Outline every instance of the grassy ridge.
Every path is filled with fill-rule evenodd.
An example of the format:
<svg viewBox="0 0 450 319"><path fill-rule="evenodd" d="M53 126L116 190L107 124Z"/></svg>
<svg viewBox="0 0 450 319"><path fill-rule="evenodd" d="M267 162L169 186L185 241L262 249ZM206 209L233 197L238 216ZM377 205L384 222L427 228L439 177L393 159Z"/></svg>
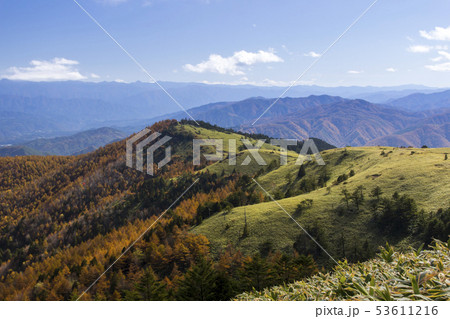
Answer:
<svg viewBox="0 0 450 319"><path fill-rule="evenodd" d="M381 234L373 225L373 214L368 206L356 213L340 215L335 212L336 206L341 205L341 192L345 188L351 191L362 185L365 189L365 197L369 197L369 191L376 186L380 187L386 196L391 196L396 191L414 198L419 208L429 212L449 205L448 194L450 194L450 161L444 159L444 154L450 152L450 149L413 149L377 147L360 147L354 148L328 150L321 153L327 165L322 167L312 163L306 166L306 178L316 178L324 168L331 178L327 183L328 187L323 187L307 193L282 199L278 201L301 225L309 228L319 225L328 244L327 249L335 255L340 255L343 237L347 251L351 251L355 242L368 241L373 250L387 241L405 247L415 243L415 238ZM230 243L245 253L256 253L262 245L269 243L275 249L291 251L295 240L303 232L274 202L270 201L254 205L234 208L231 212L221 212L207 219L200 225L192 229L193 233L205 235L211 242L212 251L216 253ZM292 157L288 164L259 177L257 181L271 194L284 193L289 189L294 192L299 191L300 180L296 178L298 169ZM313 205L299 216L295 211L299 203L307 199L313 200ZM340 184L333 184L341 174L348 174L352 169L355 175ZM242 237L246 214L249 236Z"/></svg>
<svg viewBox="0 0 450 319"><path fill-rule="evenodd" d="M246 138L254 145L257 140L246 137L238 133L230 132L223 132L215 131L206 128L189 125L179 126L176 128L192 134L195 138L210 139L219 139L223 140L223 147L224 159L220 161L215 162L203 169L203 171L209 171L210 173L223 174L221 173L230 174L234 171L250 175L254 174L262 168L264 167L256 164L247 148L243 144L242 139ZM261 156L267 164L275 160L279 162L280 156L279 147L270 144L267 140L259 150ZM230 140L236 140L236 165L229 165L229 160L228 160L230 145ZM215 154L215 149L211 146L206 146L201 149L202 154ZM248 165L241 165L245 158L250 155L252 162ZM296 155L296 152L288 151L288 156L290 160L294 159ZM191 144L190 147L190 152L192 149Z"/></svg>

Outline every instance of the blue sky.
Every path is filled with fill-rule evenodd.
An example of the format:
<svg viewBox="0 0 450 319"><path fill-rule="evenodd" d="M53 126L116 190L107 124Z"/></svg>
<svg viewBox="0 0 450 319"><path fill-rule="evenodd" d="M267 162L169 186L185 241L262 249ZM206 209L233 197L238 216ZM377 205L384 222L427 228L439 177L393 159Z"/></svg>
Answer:
<svg viewBox="0 0 450 319"><path fill-rule="evenodd" d="M167 81L271 85L286 85L298 77L350 24L374 0L341 0L294 1L239 0L78 0L149 72L157 80ZM368 85L383 86L414 84L442 87L450 87L450 0L379 0L367 14L301 79L300 84L312 84L328 86ZM72 0L0 0L0 78L42 81L55 80L113 81L149 81L148 77L124 53Z"/></svg>

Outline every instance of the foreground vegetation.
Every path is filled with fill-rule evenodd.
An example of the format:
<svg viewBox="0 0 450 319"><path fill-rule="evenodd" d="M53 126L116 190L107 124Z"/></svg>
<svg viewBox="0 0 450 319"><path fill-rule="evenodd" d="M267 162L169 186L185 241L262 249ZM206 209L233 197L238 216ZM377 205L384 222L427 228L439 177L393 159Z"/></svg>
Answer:
<svg viewBox="0 0 450 319"><path fill-rule="evenodd" d="M345 261L339 263L332 273L320 274L302 281L238 295L236 300L370 300L390 301L395 300L450 300L450 240L446 243L436 241L431 250L412 250L406 253L395 252L391 246L382 249L378 257L372 260L363 263L349 264Z"/></svg>

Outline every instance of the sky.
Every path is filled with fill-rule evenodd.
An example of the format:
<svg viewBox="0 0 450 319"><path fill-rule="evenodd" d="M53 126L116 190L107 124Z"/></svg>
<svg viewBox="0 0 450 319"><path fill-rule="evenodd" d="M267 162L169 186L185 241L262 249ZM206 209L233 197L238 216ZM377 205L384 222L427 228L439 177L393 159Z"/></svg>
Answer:
<svg viewBox="0 0 450 319"><path fill-rule="evenodd" d="M76 0L102 26L103 30L72 0L0 0L0 78L37 81L79 80L84 81L163 81L286 86L291 84L316 60L314 64L296 84L330 86L390 86L417 84L435 87L450 87L450 0L379 0L326 54L321 55L374 0L284 0L280 1L252 0ZM105 32L109 33L135 60L131 59ZM146 71L137 66L136 60Z"/></svg>

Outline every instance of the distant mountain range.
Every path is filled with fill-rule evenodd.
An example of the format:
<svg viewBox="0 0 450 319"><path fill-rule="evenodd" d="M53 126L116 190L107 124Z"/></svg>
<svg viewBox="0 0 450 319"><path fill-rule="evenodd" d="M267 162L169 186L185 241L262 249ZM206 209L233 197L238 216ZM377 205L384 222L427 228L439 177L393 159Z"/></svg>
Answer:
<svg viewBox="0 0 450 319"><path fill-rule="evenodd" d="M367 145L414 145L412 146L426 145L430 147L450 147L450 111L447 107L447 111L441 114L431 116L417 122L416 124L389 135L383 136L370 141Z"/></svg>
<svg viewBox="0 0 450 319"><path fill-rule="evenodd" d="M450 105L450 90L446 90L446 91L428 94L420 93L416 93L397 99L386 102L388 103L386 104L411 111L421 111L437 109L448 108Z"/></svg>
<svg viewBox="0 0 450 319"><path fill-rule="evenodd" d="M245 124L255 120L277 99L268 99L261 97L251 98L236 102L226 102L214 103L190 109L189 112L196 120L200 120L218 125L224 127L240 127ZM304 98L285 98L281 99L265 114L263 118L272 119L282 117L288 114L300 114L309 109L313 109L325 104L329 104L344 101L344 98L324 95L322 96L311 96ZM179 119L187 117L186 113L181 112L162 116L160 119L167 118L172 118Z"/></svg>
<svg viewBox="0 0 450 319"><path fill-rule="evenodd" d="M66 99L42 97L28 97L9 95L0 95L0 144L19 143L38 138L45 138L72 134L79 131L95 128L102 127L104 122L132 118L139 118L140 109L113 104L99 100L81 98L77 99Z"/></svg>
<svg viewBox="0 0 450 319"><path fill-rule="evenodd" d="M73 134L82 131L102 127L129 128L128 134L134 132L136 127L143 127L150 124L147 119L158 117L164 118L164 115L180 111L179 107L156 84L139 82L131 83L105 82L98 83L73 81L53 82L39 82L13 81L2 79L0 83L0 144L13 144L22 143L37 138L47 138ZM262 87L247 85L216 85L197 83L184 83L162 82L162 84L178 102L187 109L211 103L226 101L238 101L252 97L276 98L286 89L279 87ZM420 86L378 87L336 87L330 88L315 86L295 86L288 93L293 97L300 97L326 94L340 96L347 98L367 98L372 102L379 102L420 92L433 92L438 89Z"/></svg>
<svg viewBox="0 0 450 319"><path fill-rule="evenodd" d="M441 103L434 107L426 107L427 95L434 102L436 94L422 95L423 107L417 106L412 112L398 106L395 99L391 105L374 104L363 100L353 100L325 95L321 96L310 96L306 98L282 98L252 126L254 121L275 101L274 99L256 98L247 99L239 102L215 103L188 110L194 118L215 124L219 126L232 127L246 132L259 133L274 137L304 139L310 137L317 137L339 147L347 145L356 146L368 145L413 146L446 147L450 146L449 120L450 104ZM178 112L165 117L178 119L187 117L184 113ZM446 91L439 95L444 96L450 92Z"/></svg>
<svg viewBox="0 0 450 319"><path fill-rule="evenodd" d="M246 122L240 126L240 130L251 132L258 132L272 136L278 137L304 139L310 136L321 138L332 144L339 146L351 145L352 146L361 146L378 137L394 133L399 129L407 127L410 123L414 123L421 118L413 114L403 111L391 109L370 103L363 100L345 100L334 103L326 104L310 108L301 112L291 113L274 118L264 116L254 126Z"/></svg>
<svg viewBox="0 0 450 319"><path fill-rule="evenodd" d="M9 156L38 155L77 155L87 153L95 150L100 147L113 142L126 138L128 134L112 128L101 128L78 133L74 135L47 139L43 138L38 139L19 145L0 147L0 157Z"/></svg>
<svg viewBox="0 0 450 319"><path fill-rule="evenodd" d="M109 82L101 82L97 83L76 81L45 82L14 81L4 79L0 81L0 95L10 95L28 97L46 97L56 99L85 99L98 100L121 105L133 103L137 107L146 106L151 109L146 111L156 116L179 110L177 105L154 83L138 82L129 83ZM182 82L160 82L184 107L189 108L215 102L242 100L251 97L260 96L268 98L278 97L287 87L267 86L241 85L209 84ZM315 85L298 85L289 89L289 97L305 97L311 95L322 95L326 94L356 99L364 99L376 103L383 103L389 100L396 99L415 93L426 93L439 92L445 90L421 85L406 85L390 87L357 86L341 87L323 87ZM157 109L152 109L154 105Z"/></svg>
<svg viewBox="0 0 450 319"><path fill-rule="evenodd" d="M261 87L246 85L213 85L194 83L179 83L163 82L164 86L195 118L225 127L230 127L250 132L264 133L270 136L303 139L310 136L317 137L337 146L382 143L419 146L425 141L432 146L448 146L448 120L442 121L442 115L448 112L450 91L435 92L439 89L418 86L380 87L343 87L295 86L289 92L290 97L280 99L255 125L251 125L285 88L277 87ZM72 135L79 132L104 127L111 127L130 134L159 120L170 118L180 119L188 117L156 84L139 82L129 83L103 82L99 83L79 82L33 82L0 80L0 144L27 145L27 153L36 145L28 146L27 142L40 138L45 139ZM61 150L57 148L56 153L61 154Z"/></svg>
<svg viewBox="0 0 450 319"><path fill-rule="evenodd" d="M10 145L12 146L8 146L0 147L0 157L10 157L21 156L40 155L49 155L44 153L43 153L25 146L19 145Z"/></svg>

